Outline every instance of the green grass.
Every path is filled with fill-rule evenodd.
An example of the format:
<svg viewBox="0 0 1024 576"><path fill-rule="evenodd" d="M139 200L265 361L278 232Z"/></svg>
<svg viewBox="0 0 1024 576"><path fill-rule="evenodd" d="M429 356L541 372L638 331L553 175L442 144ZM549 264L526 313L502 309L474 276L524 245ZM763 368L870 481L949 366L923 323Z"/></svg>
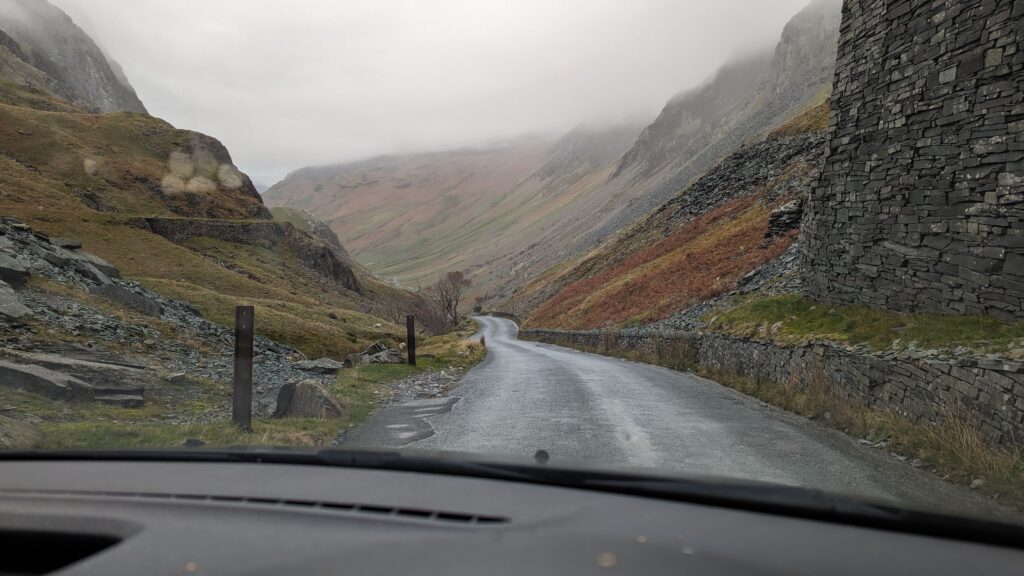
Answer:
<svg viewBox="0 0 1024 576"><path fill-rule="evenodd" d="M794 345L814 341L826 340L852 344L864 344L875 350L913 346L928 349L940 349L962 347L989 352L1019 349L1024 338L1024 323L1005 323L989 316L952 316L933 314L905 314L855 306L828 306L794 295L756 298L742 302L729 309L712 312L706 316L711 330L739 336L767 338L784 345Z"/></svg>

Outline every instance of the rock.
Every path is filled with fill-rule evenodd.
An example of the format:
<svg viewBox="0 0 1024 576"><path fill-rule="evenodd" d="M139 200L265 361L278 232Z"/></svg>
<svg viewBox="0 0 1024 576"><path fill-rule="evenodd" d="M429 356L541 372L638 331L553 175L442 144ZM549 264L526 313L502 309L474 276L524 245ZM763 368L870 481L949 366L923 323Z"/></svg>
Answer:
<svg viewBox="0 0 1024 576"><path fill-rule="evenodd" d="M783 235L794 229L799 228L803 212L803 199L798 199L783 205L777 208L771 212L769 219L768 229L765 235L765 240L770 240L775 237Z"/></svg>
<svg viewBox="0 0 1024 576"><path fill-rule="evenodd" d="M296 417L317 418L337 418L345 415L345 410L341 403L328 392L321 384L314 380L306 380L296 383L292 382L284 385L279 392L277 398L277 404L273 414L274 418Z"/></svg>
<svg viewBox="0 0 1024 576"><path fill-rule="evenodd" d="M31 311L20 302L15 291L11 286L0 280L0 319L5 319L16 323L20 323L30 315Z"/></svg>
<svg viewBox="0 0 1024 576"><path fill-rule="evenodd" d="M0 280L8 284L14 288L20 288L25 284L30 276L30 272L25 266L7 254L0 253Z"/></svg>
<svg viewBox="0 0 1024 576"><path fill-rule="evenodd" d="M371 356L388 350L387 346L379 342L376 342L361 353L364 356Z"/></svg>
<svg viewBox="0 0 1024 576"><path fill-rule="evenodd" d="M115 405L127 408L138 408L144 406L144 400L141 395L131 394L106 394L94 396L94 400L101 403Z"/></svg>
<svg viewBox="0 0 1024 576"><path fill-rule="evenodd" d="M164 379L169 383L174 384L184 384L188 382L188 377L186 373L180 372L171 374Z"/></svg>
<svg viewBox="0 0 1024 576"><path fill-rule="evenodd" d="M405 362L405 359L399 351L388 349L373 355L363 357L363 362L368 363L392 363L396 364Z"/></svg>
<svg viewBox="0 0 1024 576"><path fill-rule="evenodd" d="M981 488L985 486L986 482L984 479L979 478L973 480L968 487L972 490L976 490Z"/></svg>
<svg viewBox="0 0 1024 576"><path fill-rule="evenodd" d="M119 362L112 360L98 361L75 358L62 354L52 354L40 352L12 351L6 352L15 361L25 365L40 367L73 378L85 388L86 395L90 397L95 394L126 394L141 395L148 384L155 387L158 383L156 375L146 370L132 366L126 361Z"/></svg>
<svg viewBox="0 0 1024 576"><path fill-rule="evenodd" d="M80 260L75 262L75 270L81 275L102 285L111 284L111 281L109 277L97 268L87 261Z"/></svg>
<svg viewBox="0 0 1024 576"><path fill-rule="evenodd" d="M13 449L21 449L32 448L41 438L41 432L34 426L28 423L12 419L4 416L0 416L0 449L8 450Z"/></svg>
<svg viewBox="0 0 1024 576"><path fill-rule="evenodd" d="M126 307L149 316L160 317L163 312L163 307L159 302L110 282L90 289L91 293L99 295L114 301Z"/></svg>
<svg viewBox="0 0 1024 576"><path fill-rule="evenodd" d="M53 265L62 268L70 265L77 260L76 255L72 254L61 248L57 248L51 251L46 251L43 255L44 260Z"/></svg>
<svg viewBox="0 0 1024 576"><path fill-rule="evenodd" d="M329 358L322 358L314 360L307 360L296 362L293 366L304 371L326 374L333 374L344 367L344 364Z"/></svg>
<svg viewBox="0 0 1024 576"><path fill-rule="evenodd" d="M344 368L352 368L357 365L361 364L363 361L363 355L358 353L348 354L343 364Z"/></svg>
<svg viewBox="0 0 1024 576"><path fill-rule="evenodd" d="M332 311L333 312L329 312L328 315L329 318L334 320L338 320L339 318L338 314Z"/></svg>
<svg viewBox="0 0 1024 576"><path fill-rule="evenodd" d="M82 241L72 239L56 237L50 239L51 244L58 247L66 249L77 250L82 249Z"/></svg>
<svg viewBox="0 0 1024 576"><path fill-rule="evenodd" d="M9 251L13 250L14 246L13 242L5 236L0 236L0 251Z"/></svg>
<svg viewBox="0 0 1024 576"><path fill-rule="evenodd" d="M68 400L83 396L92 396L92 387L76 378L36 365L22 365L0 360L0 385L46 396L50 398Z"/></svg>
<svg viewBox="0 0 1024 576"><path fill-rule="evenodd" d="M202 440L198 439L190 438L192 439L186 439L182 444L183 447L187 447L191 448L198 447L202 447L206 445Z"/></svg>
<svg viewBox="0 0 1024 576"><path fill-rule="evenodd" d="M76 253L89 262L93 266L101 272L106 275L113 278L120 278L121 275L118 269L108 262L98 256L84 252Z"/></svg>
<svg viewBox="0 0 1024 576"><path fill-rule="evenodd" d="M30 226L20 222L16 222L11 224L11 228L15 230L22 231L27 231L31 230Z"/></svg>

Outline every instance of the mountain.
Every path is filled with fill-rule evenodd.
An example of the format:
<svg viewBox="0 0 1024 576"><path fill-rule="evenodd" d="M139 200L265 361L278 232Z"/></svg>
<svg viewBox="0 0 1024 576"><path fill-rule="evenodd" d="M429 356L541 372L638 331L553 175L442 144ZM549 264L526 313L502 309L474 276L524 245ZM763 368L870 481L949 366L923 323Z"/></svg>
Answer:
<svg viewBox="0 0 1024 576"><path fill-rule="evenodd" d="M342 358L376 341L398 339L401 329L380 316L396 320L416 302L412 295L382 282L352 260L340 243L322 224L311 220L300 225L274 220L248 176L235 166L228 150L214 137L178 128L147 114L117 70L67 16L43 1L0 0L0 214L28 226L41 237L66 239L105 260L131 280L164 297L182 301L212 321L231 326L236 304L247 303L256 307L258 333L312 355ZM46 283L28 289L46 289Z"/></svg>
<svg viewBox="0 0 1024 576"><path fill-rule="evenodd" d="M619 156L629 147L641 128L635 124L601 128L580 127L556 140L526 139L499 146L379 158L349 164L298 170L270 189L264 196L269 205L301 209L328 223L356 258L376 274L396 280L408 286L431 284L443 270L469 269L479 289L485 291L508 280L511 255L522 255L537 247L531 245L541 234L558 228L575 217L571 205L587 200L582 197L605 181Z"/></svg>
<svg viewBox="0 0 1024 576"><path fill-rule="evenodd" d="M146 109L118 64L108 57L87 34L83 31L62 11L45 0L0 0L0 48L16 61L0 69L0 80L57 96L84 111L104 113L118 111L146 113Z"/></svg>
<svg viewBox="0 0 1024 576"><path fill-rule="evenodd" d="M514 290L556 266L590 250L609 237L665 203L746 143L762 139L774 128L824 101L830 91L840 24L841 0L816 0L788 23L775 50L731 61L703 84L673 97L654 121L641 130L639 126L575 130L557 141L481 152L458 151L383 159L326 168L304 169L288 176L265 194L268 205L300 208L327 222L352 252L353 256L373 271L408 284L431 281L441 270L467 269L475 282L475 291L494 305L511 296Z"/></svg>
<svg viewBox="0 0 1024 576"><path fill-rule="evenodd" d="M693 185L645 217L587 253L569 261L528 283L501 307L524 315L526 327L588 329L645 324L668 320L692 307L749 284L758 276L757 288L790 274L800 209L823 162L826 143L827 106L819 106L771 133L766 139L743 146L701 177Z"/></svg>

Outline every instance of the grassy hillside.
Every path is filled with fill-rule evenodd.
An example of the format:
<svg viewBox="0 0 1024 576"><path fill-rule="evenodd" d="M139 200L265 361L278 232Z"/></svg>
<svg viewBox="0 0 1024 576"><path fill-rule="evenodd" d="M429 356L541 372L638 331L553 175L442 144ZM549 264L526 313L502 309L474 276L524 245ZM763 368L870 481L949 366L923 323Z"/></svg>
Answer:
<svg viewBox="0 0 1024 576"><path fill-rule="evenodd" d="M126 224L132 216L168 215L211 218L245 219L270 217L247 178L235 170L221 144L204 135L176 129L160 119L133 113L87 114L69 109L67 104L38 93L8 86L11 102L51 102L42 110L0 103L0 214L15 217L50 235L80 239L87 250L105 258L130 277L163 294L191 302L207 317L222 323L231 323L234 305L244 303L257 306L257 331L314 355L343 356L375 340L397 338L402 330L370 314L409 297L358 270L367 289L362 296L322 283L288 248L270 249L209 239L195 239L183 246Z"/></svg>
<svg viewBox="0 0 1024 576"><path fill-rule="evenodd" d="M504 289L513 275L522 280L544 268L535 266L530 258L544 257L544 267L564 257L564 238L560 240L560 231L577 219L583 206L595 206L604 198L594 195L607 180L614 163L640 130L636 125L597 130L579 129L554 142L529 140L499 147L381 158L340 166L304 169L294 173L266 193L267 204L302 209L327 222L358 261L379 276L410 286L431 284L443 271L468 270L474 279L476 294Z"/></svg>

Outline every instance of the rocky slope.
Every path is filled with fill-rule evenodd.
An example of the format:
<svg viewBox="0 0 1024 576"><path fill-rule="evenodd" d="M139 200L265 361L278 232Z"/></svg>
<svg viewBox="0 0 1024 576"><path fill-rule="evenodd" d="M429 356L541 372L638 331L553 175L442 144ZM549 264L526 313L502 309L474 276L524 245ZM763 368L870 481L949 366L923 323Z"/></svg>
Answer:
<svg viewBox="0 0 1024 576"><path fill-rule="evenodd" d="M57 96L86 111L102 113L120 111L146 113L144 106L118 64L112 60L63 12L45 0L0 0L0 45L8 57L18 60L13 66L0 67L0 79Z"/></svg>
<svg viewBox="0 0 1024 576"><path fill-rule="evenodd" d="M709 302L733 290L796 290L793 246L800 220L801 206L822 163L827 138L822 121L827 116L814 109L761 141L739 149L686 190L645 218L586 254L529 283L502 307L525 316L527 327L584 329L657 323L675 326L691 324Z"/></svg>
<svg viewBox="0 0 1024 576"><path fill-rule="evenodd" d="M460 154L451 153L389 160L386 170L376 161L331 169L305 169L290 176L267 192L267 203L304 209L329 223L357 258L372 270L408 283L430 281L444 269L468 269L477 287L493 306L512 295L512 290L558 264L583 253L669 200L742 145L763 138L770 130L824 100L829 92L837 45L841 1L816 0L789 22L775 50L731 62L705 83L672 99L657 119L644 129L579 130L542 149L518 150L515 154L530 158L516 164L496 159L466 167ZM417 177L406 176L422 169ZM429 208L420 202L429 198Z"/></svg>

